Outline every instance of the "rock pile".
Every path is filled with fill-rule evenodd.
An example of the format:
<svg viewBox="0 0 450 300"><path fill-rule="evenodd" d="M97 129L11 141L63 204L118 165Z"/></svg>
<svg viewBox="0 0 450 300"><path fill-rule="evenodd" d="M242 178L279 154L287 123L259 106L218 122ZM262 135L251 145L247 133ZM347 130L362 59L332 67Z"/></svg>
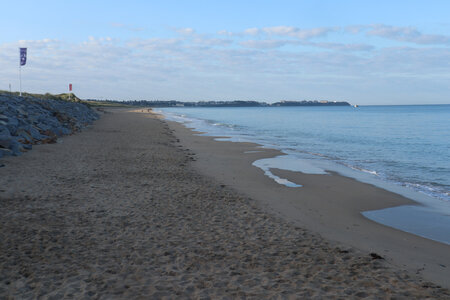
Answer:
<svg viewBox="0 0 450 300"><path fill-rule="evenodd" d="M16 156L26 151L31 149L33 144L51 143L56 142L57 138L66 135L71 134L90 124L99 117L97 113L84 104L80 103L57 100L47 100L34 97L20 97L8 94L0 94L0 157L12 155Z"/></svg>

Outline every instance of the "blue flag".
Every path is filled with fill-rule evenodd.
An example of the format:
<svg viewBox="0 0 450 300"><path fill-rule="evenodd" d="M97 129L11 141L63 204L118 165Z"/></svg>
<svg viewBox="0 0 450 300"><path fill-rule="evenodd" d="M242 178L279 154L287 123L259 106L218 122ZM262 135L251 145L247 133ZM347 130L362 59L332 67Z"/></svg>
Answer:
<svg viewBox="0 0 450 300"><path fill-rule="evenodd" d="M27 48L20 48L20 66L22 66L26 64L27 54Z"/></svg>

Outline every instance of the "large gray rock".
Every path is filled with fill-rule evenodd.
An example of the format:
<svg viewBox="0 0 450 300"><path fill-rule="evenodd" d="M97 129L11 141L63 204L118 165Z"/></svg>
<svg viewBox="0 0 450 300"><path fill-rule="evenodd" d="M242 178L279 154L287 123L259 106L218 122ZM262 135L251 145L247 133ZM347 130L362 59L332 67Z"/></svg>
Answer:
<svg viewBox="0 0 450 300"><path fill-rule="evenodd" d="M16 131L19 125L19 119L18 119L15 117L8 117L6 126L9 130L11 133L15 134Z"/></svg>
<svg viewBox="0 0 450 300"><path fill-rule="evenodd" d="M7 126L1 125L0 126L0 136L9 136L7 137L11 136L11 134Z"/></svg>

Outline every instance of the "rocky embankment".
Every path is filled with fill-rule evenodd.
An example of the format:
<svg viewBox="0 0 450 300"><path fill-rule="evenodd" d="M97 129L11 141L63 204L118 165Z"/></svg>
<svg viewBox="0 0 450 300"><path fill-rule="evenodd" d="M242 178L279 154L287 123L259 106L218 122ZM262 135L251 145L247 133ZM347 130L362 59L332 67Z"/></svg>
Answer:
<svg viewBox="0 0 450 300"><path fill-rule="evenodd" d="M90 124L99 117L98 114L86 105L81 103L58 100L48 100L35 97L20 97L8 94L0 94L0 158L11 155L15 156L32 149L32 144L52 143L56 142L57 138L66 135L71 134Z"/></svg>

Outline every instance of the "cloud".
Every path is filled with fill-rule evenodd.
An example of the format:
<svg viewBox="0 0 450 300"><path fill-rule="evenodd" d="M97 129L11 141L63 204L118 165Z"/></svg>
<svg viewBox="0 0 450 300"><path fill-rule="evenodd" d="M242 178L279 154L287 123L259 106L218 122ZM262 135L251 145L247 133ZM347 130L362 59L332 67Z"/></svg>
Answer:
<svg viewBox="0 0 450 300"><path fill-rule="evenodd" d="M379 24L377 25L372 25L366 35L372 36L376 36L393 40L418 44L427 45L450 45L450 36L442 35L423 34L414 27L399 27Z"/></svg>
<svg viewBox="0 0 450 300"><path fill-rule="evenodd" d="M221 30L216 33L219 35L228 36L230 37L236 35L235 33L225 30Z"/></svg>
<svg viewBox="0 0 450 300"><path fill-rule="evenodd" d="M345 31L353 34L357 34L363 31L363 30L368 28L368 26L364 25L350 25L345 27Z"/></svg>
<svg viewBox="0 0 450 300"><path fill-rule="evenodd" d="M277 26L269 30L259 29L255 30L256 35L199 34L193 29L173 38L144 38L123 40L107 37L90 37L78 44L53 39L31 40L0 44L0 89L6 89L9 82L13 83L13 89L18 86L18 47L23 45L29 48L29 59L22 71L24 90L35 92L64 92L69 81L77 87L76 94L83 98L144 99L174 99L187 100L255 98L270 100L314 96L320 97L346 95L347 91L361 91L351 97L367 98L372 95L382 96L383 91L393 91L398 88L425 89L440 91L447 91L448 73L450 66L450 49L446 47L434 47L432 43L425 47L383 47L359 43L344 43L333 35L325 42L317 42L312 38L326 33L326 29L301 33L299 28ZM358 31L361 35L374 28L369 26ZM443 92L439 99L448 99L449 92ZM422 82L422 87L410 86L418 81ZM414 36L403 32L400 36ZM321 94L328 89L330 94Z"/></svg>
<svg viewBox="0 0 450 300"><path fill-rule="evenodd" d="M114 39L110 37L102 37L98 38L91 36L89 36L87 41L82 42L86 44L89 43L93 44L106 43L110 43L115 41L119 41L116 39Z"/></svg>
<svg viewBox="0 0 450 300"><path fill-rule="evenodd" d="M390 47L379 50L368 63L370 64L367 67L371 69L375 72L382 72L386 75L393 74L400 74L418 77L433 74L448 77L448 71L450 68L450 49L446 48L424 48L402 47Z"/></svg>
<svg viewBox="0 0 450 300"><path fill-rule="evenodd" d="M404 27L392 26L380 24L374 25L355 25L343 27L321 27L306 29L290 26L278 26L259 28L249 28L243 31L242 35L253 35L251 36L264 35L285 37L289 37L305 41L319 37L324 37L333 32L347 32L353 34L359 34L365 32L367 36L375 36L398 41L423 45L450 45L450 36L446 35L425 34L413 27ZM360 47L360 50L370 50L369 47ZM347 47L350 49L357 48L354 44L352 47Z"/></svg>
<svg viewBox="0 0 450 300"><path fill-rule="evenodd" d="M194 39L195 44L199 45L212 46L228 46L232 44L233 42L233 40L229 39L209 38L203 38L199 37L199 38Z"/></svg>
<svg viewBox="0 0 450 300"><path fill-rule="evenodd" d="M266 39L264 40L248 40L240 42L239 44L244 47L264 50L265 49L273 49L282 47L286 45L293 45L306 46L339 51L370 51L376 48L372 45L364 44L354 44L332 43L328 43L324 42L320 43L315 42L292 40L270 39Z"/></svg>
<svg viewBox="0 0 450 300"><path fill-rule="evenodd" d="M126 47L135 51L166 51L164 52L171 51L169 52L177 51L181 51L183 40L176 38L150 38L148 39L133 39L126 42Z"/></svg>
<svg viewBox="0 0 450 300"><path fill-rule="evenodd" d="M18 46L21 47L27 47L31 49L42 49L59 47L62 43L61 41L57 39L53 39L45 38L46 39L36 40L19 40L18 42Z"/></svg>
<svg viewBox="0 0 450 300"><path fill-rule="evenodd" d="M191 35L195 34L195 30L191 28L178 28L174 30L180 34L185 35Z"/></svg>
<svg viewBox="0 0 450 300"><path fill-rule="evenodd" d="M246 40L246 41L239 42L241 46L249 48L262 49L269 49L278 48L284 46L288 44L299 44L299 42L298 41L284 40Z"/></svg>
<svg viewBox="0 0 450 300"><path fill-rule="evenodd" d="M190 28L176 28L175 31L181 35L183 40L189 42L192 46L199 47L203 46L206 47L222 46L222 47L231 45L233 42L233 40L229 39L211 37L211 36L203 34L198 34L194 29ZM222 36L229 32L222 32Z"/></svg>
<svg viewBox="0 0 450 300"><path fill-rule="evenodd" d="M343 51L370 51L374 49L375 49L375 47L371 45L365 44L353 44L333 43L314 43L308 42L310 43L305 43L303 44L315 47L328 49L332 50Z"/></svg>
<svg viewBox="0 0 450 300"><path fill-rule="evenodd" d="M301 29L296 27L288 26L276 26L272 27L265 27L260 29L256 28L251 28L244 30L244 33L248 35L253 35L264 34L278 36L286 36L295 38L303 40L324 36L331 32L339 30L337 28L323 27L319 28L305 29Z"/></svg>
<svg viewBox="0 0 450 300"><path fill-rule="evenodd" d="M249 28L245 30L244 29L244 34L251 35L256 35L260 33L260 29L256 28Z"/></svg>

